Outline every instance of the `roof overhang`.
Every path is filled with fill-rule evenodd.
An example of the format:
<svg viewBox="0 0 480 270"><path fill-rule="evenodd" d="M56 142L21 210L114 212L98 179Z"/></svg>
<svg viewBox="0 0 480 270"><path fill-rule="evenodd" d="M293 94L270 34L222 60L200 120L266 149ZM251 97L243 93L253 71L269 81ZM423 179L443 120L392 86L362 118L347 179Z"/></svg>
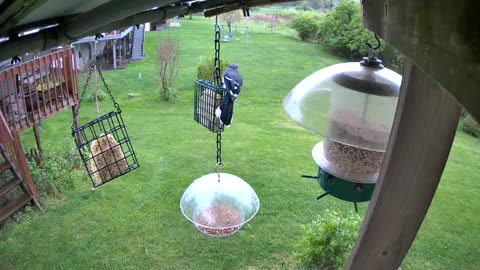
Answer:
<svg viewBox="0 0 480 270"><path fill-rule="evenodd" d="M23 54L30 51L44 50L61 45L69 44L84 37L119 29L126 28L130 26L152 21L164 20L179 16L202 12L208 17L238 9L244 9L252 7L292 1L293 0L216 0L194 1L168 0L84 0L27 0L23 1L7 0L0 0L0 40L4 40L0 45L0 60L6 59ZM41 29L29 34L23 34L28 30Z"/></svg>

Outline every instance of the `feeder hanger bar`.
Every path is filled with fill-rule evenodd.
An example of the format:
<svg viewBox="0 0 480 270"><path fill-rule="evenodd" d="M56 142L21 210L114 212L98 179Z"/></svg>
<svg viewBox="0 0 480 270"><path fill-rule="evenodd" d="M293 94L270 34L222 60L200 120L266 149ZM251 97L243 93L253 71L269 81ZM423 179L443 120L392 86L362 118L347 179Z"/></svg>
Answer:
<svg viewBox="0 0 480 270"><path fill-rule="evenodd" d="M221 163L217 163L215 166L215 173L217 173L218 178L218 182L220 182L220 172L219 174L218 169L221 165L222 166L224 165Z"/></svg>
<svg viewBox="0 0 480 270"><path fill-rule="evenodd" d="M219 165L223 165L222 160L222 148L221 135L222 135L221 131L218 131L217 134L216 143L217 149L216 156L217 164L216 168Z"/></svg>

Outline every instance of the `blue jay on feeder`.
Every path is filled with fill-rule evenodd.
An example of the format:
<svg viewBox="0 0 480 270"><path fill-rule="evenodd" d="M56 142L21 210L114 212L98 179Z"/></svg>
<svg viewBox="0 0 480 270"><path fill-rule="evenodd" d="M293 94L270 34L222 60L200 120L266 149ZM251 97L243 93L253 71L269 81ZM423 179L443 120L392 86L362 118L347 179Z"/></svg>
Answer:
<svg viewBox="0 0 480 270"><path fill-rule="evenodd" d="M234 103L238 96L241 90L243 83L243 79L241 75L238 70L238 65L231 63L228 68L223 75L226 92L221 105L216 111L216 116L220 118L221 123L229 127L232 121L233 115L233 111Z"/></svg>

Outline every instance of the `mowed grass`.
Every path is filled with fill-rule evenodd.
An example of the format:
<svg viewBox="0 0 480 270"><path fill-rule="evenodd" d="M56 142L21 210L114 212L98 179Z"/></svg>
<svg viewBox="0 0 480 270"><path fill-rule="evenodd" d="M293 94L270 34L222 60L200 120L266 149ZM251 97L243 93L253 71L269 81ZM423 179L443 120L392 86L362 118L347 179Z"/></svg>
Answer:
<svg viewBox="0 0 480 270"><path fill-rule="evenodd" d="M301 236L300 224L309 222L326 209L352 210L352 204L327 197L318 202L314 199L322 192L314 180L301 178L300 174L315 174L317 170L311 156L311 149L321 138L297 126L283 113L282 100L296 83L316 70L344 60L331 55L319 46L302 42L293 38L269 33L254 32L255 44L222 43L221 57L238 64L244 79L244 87L236 105L233 125L223 133L223 172L232 173L244 179L256 190L262 206L256 217L234 236L220 239L206 237L184 218L179 209L180 196L194 179L212 172L215 164L215 135L193 121L193 86L200 57L213 55L213 20L196 18L180 20L183 27L147 33L147 57L143 62L131 63L127 69L103 72L122 110L141 168L91 192L89 180L84 176L78 179L75 190L66 192L59 198L44 200L46 214L34 214L18 225L11 225L0 232L0 269L274 269L291 257L292 248ZM405 269L480 269L480 218L476 209L480 202L478 195L480 142L459 131L444 175L431 209L419 235L405 263ZM180 73L177 81L178 99L170 103L161 102L158 97L159 87L155 61L155 49L160 39L173 36L181 41ZM70 127L73 115L67 111L45 122L42 137L45 146L72 142ZM82 122L95 118L94 104L85 102L82 106ZM22 135L27 146L33 146L33 136L30 130ZM104 113L114 109L107 98L99 105ZM368 204L362 203L360 215L365 213ZM136 97L129 100L128 93L134 93Z"/></svg>

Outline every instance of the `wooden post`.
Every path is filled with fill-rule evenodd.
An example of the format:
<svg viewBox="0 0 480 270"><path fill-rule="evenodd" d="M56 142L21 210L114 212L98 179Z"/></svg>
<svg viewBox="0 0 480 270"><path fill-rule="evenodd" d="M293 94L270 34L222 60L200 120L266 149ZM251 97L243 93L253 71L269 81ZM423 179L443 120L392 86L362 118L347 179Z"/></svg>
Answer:
<svg viewBox="0 0 480 270"><path fill-rule="evenodd" d="M121 66L122 63L122 58L123 52L122 54L123 48L123 43L121 38L120 40L119 49L119 53L118 55L119 61L118 61Z"/></svg>
<svg viewBox="0 0 480 270"><path fill-rule="evenodd" d="M112 44L113 56L113 69L117 69L116 53L116 40L112 40Z"/></svg>
<svg viewBox="0 0 480 270"><path fill-rule="evenodd" d="M443 172L455 134L461 109L455 98L409 60L407 60L401 88L400 97L390 139L376 188L358 239L345 269L354 270L386 269L398 269L417 234L429 207Z"/></svg>
<svg viewBox="0 0 480 270"><path fill-rule="evenodd" d="M63 67L64 69L65 80L67 91L67 98L71 96L75 95L75 83L74 79L75 73L74 74L76 67L75 68L74 65L75 61L72 59L74 54L73 48L69 48L64 50L62 55L63 55L62 59L64 59ZM62 93L62 100L63 98L63 91Z"/></svg>
<svg viewBox="0 0 480 270"><path fill-rule="evenodd" d="M41 121L39 124L35 124L33 125L33 129L35 137L38 150L41 152L43 151L43 149L39 132L39 128L41 125Z"/></svg>
<svg viewBox="0 0 480 270"><path fill-rule="evenodd" d="M122 40L123 56L124 60L125 59L127 58L127 54L128 40L129 34L127 34Z"/></svg>

